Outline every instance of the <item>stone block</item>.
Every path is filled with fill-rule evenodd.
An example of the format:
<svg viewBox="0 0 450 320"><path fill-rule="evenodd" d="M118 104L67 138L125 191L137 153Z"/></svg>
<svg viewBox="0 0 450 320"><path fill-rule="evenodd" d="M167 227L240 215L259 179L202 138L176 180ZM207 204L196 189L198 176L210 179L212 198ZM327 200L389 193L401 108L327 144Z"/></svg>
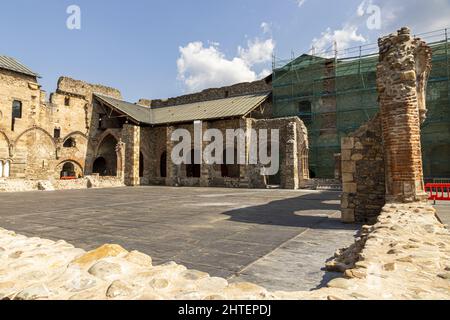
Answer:
<svg viewBox="0 0 450 320"><path fill-rule="evenodd" d="M354 173L356 170L356 165L354 161L342 161L342 173Z"/></svg>
<svg viewBox="0 0 450 320"><path fill-rule="evenodd" d="M357 191L357 184L355 183L344 183L343 186L343 192L348 193L356 193Z"/></svg>
<svg viewBox="0 0 450 320"><path fill-rule="evenodd" d="M353 149L354 145L354 138L352 137L344 137L346 138L342 138L341 143L341 147L344 151L345 150Z"/></svg>
<svg viewBox="0 0 450 320"><path fill-rule="evenodd" d="M354 209L342 209L341 212L341 220L345 223L354 223L355 221L355 213Z"/></svg>

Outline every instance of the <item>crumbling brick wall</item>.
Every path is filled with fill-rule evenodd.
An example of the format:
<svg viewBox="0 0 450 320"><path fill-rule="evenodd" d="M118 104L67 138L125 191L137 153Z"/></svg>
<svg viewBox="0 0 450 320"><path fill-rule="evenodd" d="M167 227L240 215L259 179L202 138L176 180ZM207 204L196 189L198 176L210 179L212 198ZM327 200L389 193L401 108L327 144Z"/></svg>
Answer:
<svg viewBox="0 0 450 320"><path fill-rule="evenodd" d="M374 223L382 206L387 202L407 202L422 201L428 199L424 189L420 135L420 126L426 118L425 91L431 67L431 50L422 40L412 37L409 28L402 28L396 33L379 39L380 61L377 67L377 87L379 95L380 113L371 121L352 134L342 140L342 166L343 192L341 203L343 222L353 222Z"/></svg>

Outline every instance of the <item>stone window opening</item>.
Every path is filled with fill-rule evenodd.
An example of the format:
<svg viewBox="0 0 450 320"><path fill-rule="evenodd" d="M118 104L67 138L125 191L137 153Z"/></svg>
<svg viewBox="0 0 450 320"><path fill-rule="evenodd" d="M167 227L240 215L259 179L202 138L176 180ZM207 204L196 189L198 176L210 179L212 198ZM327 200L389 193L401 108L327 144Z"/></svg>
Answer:
<svg viewBox="0 0 450 320"><path fill-rule="evenodd" d="M312 121L312 105L310 101L300 101L298 105L298 112L299 116L304 123L306 124L310 124Z"/></svg>
<svg viewBox="0 0 450 320"><path fill-rule="evenodd" d="M234 163L232 164L228 164L226 163L227 159L227 154L231 152L232 149L228 149L223 151L223 162L221 165L221 175L222 177L233 178L240 178L240 166L237 162L238 157L237 150L235 147L234 152Z"/></svg>
<svg viewBox="0 0 450 320"><path fill-rule="evenodd" d="M54 131L54 137L55 139L59 139L61 135L61 129L59 128L55 128Z"/></svg>
<svg viewBox="0 0 450 320"><path fill-rule="evenodd" d="M201 166L200 164L196 164L194 163L195 151L193 148L190 152L190 154L191 164L186 164L186 177L191 178L200 178L201 170Z"/></svg>
<svg viewBox="0 0 450 320"><path fill-rule="evenodd" d="M139 176L141 179L144 175L144 157L142 152L140 152L139 155Z"/></svg>
<svg viewBox="0 0 450 320"><path fill-rule="evenodd" d="M65 97L64 101L64 105L66 106L70 106L70 97Z"/></svg>
<svg viewBox="0 0 450 320"><path fill-rule="evenodd" d="M18 119L22 118L22 102L17 100L14 100L12 106L12 117L11 130L14 131L15 127L15 120Z"/></svg>
<svg viewBox="0 0 450 320"><path fill-rule="evenodd" d="M103 123L106 117L106 114L100 113L102 114L99 114L98 124L98 128L99 130L103 130L104 129L103 127Z"/></svg>
<svg viewBox="0 0 450 320"><path fill-rule="evenodd" d="M10 175L10 161L8 160L0 160L0 178L8 178Z"/></svg>
<svg viewBox="0 0 450 320"><path fill-rule="evenodd" d="M72 148L76 147L76 143L75 139L71 138L70 138L66 140L63 145L64 148Z"/></svg>
<svg viewBox="0 0 450 320"><path fill-rule="evenodd" d="M160 161L160 177L165 178L167 177L167 152L165 151L161 154Z"/></svg>

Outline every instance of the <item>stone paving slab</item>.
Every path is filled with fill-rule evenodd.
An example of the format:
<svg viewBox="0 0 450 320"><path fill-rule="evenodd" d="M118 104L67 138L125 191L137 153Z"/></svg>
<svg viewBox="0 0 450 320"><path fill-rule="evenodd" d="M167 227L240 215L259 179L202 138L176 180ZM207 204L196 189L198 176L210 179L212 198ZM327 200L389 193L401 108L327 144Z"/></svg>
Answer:
<svg viewBox="0 0 450 320"><path fill-rule="evenodd" d="M207 272L214 276L229 278L241 273L275 289L296 290L319 286L326 275L321 269L339 246L347 246L353 242L354 227L342 224L334 218L339 211L339 193L324 191L259 190L206 188L136 187L124 188L15 193L0 194L0 226L28 236L37 236L55 240L64 239L85 250L90 250L106 243L116 243L129 250L138 250L151 256L155 263L164 263L171 260L195 269ZM282 272L280 267L290 258L292 266L297 266L300 270ZM274 276L275 272L283 280L277 288ZM299 276L311 277L303 284L297 280ZM266 267L265 274L256 267L260 265ZM309 234L313 239L301 240ZM289 251L292 243L295 252ZM311 248L312 240L317 244ZM267 263L271 259L276 262Z"/></svg>

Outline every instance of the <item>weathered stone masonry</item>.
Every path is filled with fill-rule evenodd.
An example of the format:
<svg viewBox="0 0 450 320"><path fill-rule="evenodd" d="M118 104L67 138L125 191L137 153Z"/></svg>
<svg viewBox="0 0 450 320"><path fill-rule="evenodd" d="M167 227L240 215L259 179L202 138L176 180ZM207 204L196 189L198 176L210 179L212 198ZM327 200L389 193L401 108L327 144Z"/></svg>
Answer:
<svg viewBox="0 0 450 320"><path fill-rule="evenodd" d="M342 141L342 175L344 192L342 196L342 217L345 222L365 222L374 223L379 211L387 201L407 202L422 201L428 199L424 189L420 137L420 126L426 118L425 91L426 85L431 68L431 50L422 40L412 37L409 29L403 27L398 33L379 39L380 60L377 70L377 82L379 95L380 113L371 121Z"/></svg>

